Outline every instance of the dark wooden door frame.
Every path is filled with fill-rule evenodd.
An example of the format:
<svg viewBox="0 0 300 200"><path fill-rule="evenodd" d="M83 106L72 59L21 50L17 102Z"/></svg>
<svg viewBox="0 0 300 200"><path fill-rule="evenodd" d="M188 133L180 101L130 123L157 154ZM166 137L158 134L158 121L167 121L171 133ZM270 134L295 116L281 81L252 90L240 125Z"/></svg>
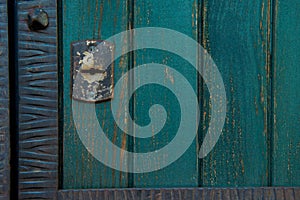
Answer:
<svg viewBox="0 0 300 200"><path fill-rule="evenodd" d="M19 138L18 145L19 151L18 158L19 162L18 185L18 191L11 192L18 192L18 199L201 199L296 199L300 197L300 188L271 187L259 188L202 188L140 189L136 188L120 189L95 189L73 190L59 190L59 183L59 90L58 81L62 67L58 65L58 54L63 53L57 49L59 45L58 39L57 18L57 4L56 0L49 0L29 1L21 0L17 2L18 14L18 63L19 99L18 110L19 124L17 128ZM10 161L9 135L17 134L9 130L9 85L8 74L9 74L8 53L7 4L7 0L0 0L0 8L1 12L0 21L0 88L0 134L1 158L0 162L1 166L0 171L0 199L9 199L10 183L9 161ZM46 10L49 16L50 22L49 26L46 30L36 31L29 31L27 24L27 16L29 12L37 8L42 8Z"/></svg>
<svg viewBox="0 0 300 200"><path fill-rule="evenodd" d="M10 133L9 126L9 70L8 37L8 26L7 19L8 21L7 10L7 0L0 0L0 60L0 199L5 199L9 198L10 184L10 170L9 166L10 156L9 142L10 144L9 133Z"/></svg>

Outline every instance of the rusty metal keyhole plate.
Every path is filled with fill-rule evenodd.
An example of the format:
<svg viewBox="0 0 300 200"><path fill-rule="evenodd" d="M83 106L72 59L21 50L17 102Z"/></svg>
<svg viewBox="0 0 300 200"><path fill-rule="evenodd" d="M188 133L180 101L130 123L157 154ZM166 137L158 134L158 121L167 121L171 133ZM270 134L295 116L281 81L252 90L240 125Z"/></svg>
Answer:
<svg viewBox="0 0 300 200"><path fill-rule="evenodd" d="M113 98L113 64L110 64L113 60L114 45L108 42L99 40L86 40L72 43L71 48L72 58L71 63L71 77L72 97L73 99L88 102L99 102L109 100Z"/></svg>

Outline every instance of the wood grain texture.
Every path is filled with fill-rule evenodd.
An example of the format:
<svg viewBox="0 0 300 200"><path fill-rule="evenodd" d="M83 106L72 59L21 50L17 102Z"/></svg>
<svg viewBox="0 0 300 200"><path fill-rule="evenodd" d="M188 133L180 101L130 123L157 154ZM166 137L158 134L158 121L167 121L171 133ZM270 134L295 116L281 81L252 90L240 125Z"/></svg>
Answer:
<svg viewBox="0 0 300 200"><path fill-rule="evenodd" d="M209 2L204 1L203 13L203 27L205 32L202 43L212 54L224 78L229 93L229 116L224 134L214 152L203 161L203 167L199 174L202 178L201 186L238 186L249 185L253 186L267 185L269 174L268 159L272 158L272 184L277 185L299 185L299 126L299 69L297 65L300 56L298 49L300 45L297 38L299 30L298 2L278 0L275 7L275 22L273 76L273 93L270 97L270 34L270 1L240 2L241 1L219 2L213 0ZM18 1L19 32L19 96L20 100L19 113L20 124L19 129L19 162L20 166L19 177L19 199L56 199L58 194L59 199L194 199L200 198L207 199L298 199L300 195L299 188L204 189L199 188L187 189L135 189L113 190L68 190L58 191L58 86L56 19L56 1L43 0L39 1ZM91 158L79 144L79 154L73 152L79 143L71 131L66 135L76 142L69 144L65 161L64 188L109 187L128 187L127 174L110 171ZM0 167L0 199L7 199L9 192L9 112L7 29L6 1L0 0L0 144L1 152ZM103 20L83 19L74 23L71 15L64 25L67 29L65 55L69 53L68 40L79 39L107 37L128 27L127 15L118 21L118 17L127 13L127 3L108 3L100 1L94 14ZM197 185L197 169L188 169L184 175L176 177L173 173L184 169L171 166L168 173L161 176L136 177L135 186L145 187L149 185L162 186L170 186ZM37 32L29 31L26 22L28 11L41 6L50 15L50 25L46 30ZM272 133L268 119L272 113L269 101L273 96L274 116L273 155L268 154L268 134ZM107 130L114 126L114 133L110 135L111 139L126 145L127 138L123 135L119 137L111 119L103 120ZM179 162L197 163L195 149L191 149ZM127 71L127 56L117 63L120 69L115 73L120 75ZM141 24L151 24L151 17L156 15L151 13L145 19L139 18ZM205 102L204 127L207 123L209 110L208 101ZM196 37L195 26L181 31ZM78 6L72 1L65 5L66 10ZM108 31L101 28L103 23L111 24L111 17L116 25L107 25ZM102 14L110 10L114 13L117 7L118 15ZM89 14L94 2L87 1ZM100 108L99 118L108 105ZM83 25L75 37L72 32ZM88 33L91 20L93 24L93 31ZM148 10L144 7L140 6L141 10ZM169 64L175 61L168 61L164 64ZM191 82L197 79L193 75ZM165 4L158 1L156 5ZM72 167L75 161L77 168ZM65 71L67 78L69 71ZM66 127L68 131L74 129ZM69 120L69 126L73 126ZM159 170L158 175L163 173Z"/></svg>
<svg viewBox="0 0 300 200"><path fill-rule="evenodd" d="M1 12L0 19L0 199L9 199L10 183L10 167L9 169L10 152L9 143L10 145L9 134L9 73L8 40L8 28L7 5L7 0L0 0L0 14Z"/></svg>
<svg viewBox="0 0 300 200"><path fill-rule="evenodd" d="M99 39L104 40L120 32L127 30L129 25L128 18L129 11L128 8L128 1L123 0L117 1L89 0L80 0L76 1L70 0L63 0L63 72L64 70L63 90L64 94L63 99L64 110L63 145L63 189L70 189L93 188L103 188L128 187L128 178L127 173L123 173L110 168L106 166L96 159L90 154L82 143L78 135L73 119L71 107L73 102L70 96L70 71L71 64L70 57L70 44L75 41L91 39ZM114 119L112 115L110 101L102 102L96 105L97 116L101 127L107 136L112 142L120 147L124 148L128 147L127 135L118 128L115 121L125 119L125 116L118 116L118 119ZM114 67L114 82L120 79L121 75L125 73L128 69L128 56L124 55L119 59L115 60ZM90 130L90 137L94 137L95 131L92 127L94 126L90 120L91 116L89 112L83 110L80 116L81 123L86 123ZM93 145L91 151L101 151L101 147ZM124 98L124 94L114 94L114 99L119 98ZM77 102L76 109L86 104L82 102ZM122 48L127 48L128 43L125 37L124 43ZM119 110L128 108L119 106Z"/></svg>
<svg viewBox="0 0 300 200"><path fill-rule="evenodd" d="M159 104L164 107L168 115L165 123L161 131L157 134L151 137L142 139L134 137L134 152L151 152L162 148L169 144L169 142L173 140L177 133L181 119L180 104L189 104L193 102L190 97L186 97L185 102L179 102L175 95L169 90L161 86L152 84L142 87L135 91L134 100L134 121L141 126L146 126L151 122L148 113L151 106L155 104ZM189 36L197 41L198 32L197 31L197 20L198 2L194 0L180 1L142 0L136 0L134 6L134 28L149 27L162 27L178 31ZM187 187L198 186L198 177L197 140L195 139L188 150L176 161L165 168L150 173L134 174L134 187ZM183 86L182 81L188 81L191 86L197 95L198 88L197 85L197 71L187 62L182 58L169 52L156 49L144 49L135 52L134 63L134 67L145 64L152 63L158 63L166 65L176 70L184 76L186 80L176 79L176 83L172 73L165 69L165 77L164 82L170 82L177 87L183 87L182 90L187 90ZM188 121L190 127L189 131L192 132L197 125L197 116L190 116L194 121ZM185 45L183 41L178 41L184 50L189 51L191 47ZM137 80L141 80L141 75L137 73L134 75ZM144 38L146 39L155 42L154 38ZM161 35L163 39L169 35ZM169 152L171 155L175 152Z"/></svg>
<svg viewBox="0 0 300 200"><path fill-rule="evenodd" d="M217 144L212 152L202 161L201 178L202 178L201 185L210 187L215 186L227 187L234 186L268 186L269 171L268 134L271 134L268 121L269 113L268 109L269 103L268 95L270 94L269 88L270 84L270 30L271 4L269 0L246 1L233 0L229 1L206 0L203 2L202 17L202 25L204 34L202 40L202 44L210 53L222 75L226 90L227 98L227 116L222 134ZM210 116L209 112L210 110L209 95L204 87L204 96L203 129L207 129Z"/></svg>
<svg viewBox="0 0 300 200"><path fill-rule="evenodd" d="M122 200L126 199L143 200L172 200L201 199L206 200L210 199L217 200L235 200L239 199L256 200L258 199L271 200L279 199L284 200L295 200L299 198L300 194L300 188L231 188L233 189L227 188L228 189L222 188L186 188L155 189L148 189L134 189L112 190L65 190L59 191L58 195L58 199L63 200L90 200L94 199L109 200Z"/></svg>
<svg viewBox="0 0 300 200"><path fill-rule="evenodd" d="M274 8L274 21L273 56L273 68L274 72L273 79L273 104L274 108L273 119L274 124L273 147L272 184L276 186L300 186L300 125L300 87L300 70L299 66L300 60L300 43L299 39L300 31L300 14L299 12L300 2L296 0L276 0Z"/></svg>
<svg viewBox="0 0 300 200"><path fill-rule="evenodd" d="M18 7L18 51L19 58L18 62L19 88L19 128L18 132L19 136L19 199L56 199L56 194L58 187L58 84L57 51L57 33L56 0L42 0L40 1L18 1L17 5ZM42 31L30 31L27 25L27 14L37 8L42 8L49 14L49 27Z"/></svg>

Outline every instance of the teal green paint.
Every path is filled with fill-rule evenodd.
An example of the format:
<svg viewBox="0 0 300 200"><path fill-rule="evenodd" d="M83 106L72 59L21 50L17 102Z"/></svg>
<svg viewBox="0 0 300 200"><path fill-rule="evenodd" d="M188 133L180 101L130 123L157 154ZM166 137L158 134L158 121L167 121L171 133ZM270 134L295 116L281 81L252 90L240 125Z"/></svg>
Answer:
<svg viewBox="0 0 300 200"><path fill-rule="evenodd" d="M174 95L165 88L155 85L143 87L136 91L134 98L134 117L137 124L146 125L150 122L148 115L149 108L154 104L160 104L164 106L168 114L167 122L161 132L151 138L143 139L139 139L135 138L134 143L134 152L147 152L161 148L169 143L176 134L179 125L180 117L180 107ZM196 21L198 6L197 1L172 1L150 0L137 0L134 6L134 28L153 26L156 27L162 27L172 29L183 33L197 40L197 26ZM198 170L197 147L196 140L185 154L175 162L169 166L158 171L147 173L134 175L134 187L192 187L198 185ZM161 63L176 69L184 75L197 93L197 73L184 59L170 53L163 51L150 49L135 51L135 66L150 63ZM196 126L196 115L195 120L189 125ZM169 77L166 71L166 80L173 77ZM182 47L188 49L183 42ZM135 74L135 78L139 78L139 74ZM150 41L151 38L144 38Z"/></svg>
<svg viewBox="0 0 300 200"><path fill-rule="evenodd" d="M300 98L299 43L300 27L299 2L295 0L275 0L273 6L270 0L244 1L232 0L228 1L204 0L199 2L190 0L186 1L139 0L135 2L132 14L129 8L130 1L80 0L63 0L63 7L63 87L64 124L63 139L63 189L77 188L144 187L195 187L199 185L204 187L255 186L266 186L271 183L275 186L300 186L300 138L299 134L300 114ZM141 27L156 26L173 29L188 35L196 40L199 37L202 44L211 54L221 73L226 87L228 106L227 119L223 133L214 149L206 158L198 160L197 150L207 129L210 115L209 95L204 83L200 80L192 66L177 56L166 52L151 49L135 51L134 61L125 56L115 62L115 81L131 67L150 62L162 63L176 69L185 76L198 94L202 104L201 121L199 128L199 141L195 141L184 155L173 164L161 170L149 173L132 175L110 169L93 158L86 150L77 136L71 113L70 84L70 44L74 41L89 39L105 39L128 28L130 14L134 15L132 23L135 28ZM160 134L149 139L132 139L117 128L111 113L109 101L97 105L97 114L101 125L110 139L120 146L139 152L147 152L167 145L175 136L180 118L179 105L173 94L165 88L156 85L143 87L137 90L132 101L133 106L132 115L136 122L141 125L149 124L148 111L152 104L157 103L164 106L169 115L166 125ZM89 123L89 114L82 112L82 121ZM274 15L274 30L271 26L272 11ZM273 46L271 66L271 40Z"/></svg>
<svg viewBox="0 0 300 200"><path fill-rule="evenodd" d="M274 125L273 148L273 152L272 181L274 186L300 186L300 103L300 69L299 65L300 61L300 42L299 38L300 32L300 15L299 11L300 3L298 0L277 0L274 11L274 21L275 25L274 32L274 45L273 49L274 55L273 65L274 69L274 74L273 78L274 82L273 86L274 108Z"/></svg>
<svg viewBox="0 0 300 200"><path fill-rule="evenodd" d="M269 128L267 112L268 104L267 99L268 95L269 73L269 53L270 45L268 32L270 24L270 8L267 0L251 1L244 1L236 0L226 1L210 0L204 2L202 13L203 19L203 24L202 24L204 36L202 42L204 46L210 53L221 73L225 85L227 96L227 117L223 131L223 133L213 151L205 158L201 162L201 185L206 187L255 186L266 186L268 182L268 140ZM204 95L203 128L207 130L210 114L209 95L206 88L204 88Z"/></svg>
<svg viewBox="0 0 300 200"><path fill-rule="evenodd" d="M105 39L117 33L127 30L128 26L128 10L127 1L112 1L90 0L63 0L63 51L64 93L64 121L63 144L63 189L76 188L94 188L127 187L128 183L128 179L127 174L109 168L102 164L91 156L82 144L77 135L75 127L73 123L71 107L70 90L70 44L74 41L90 39ZM110 102L106 102L97 105L96 109L98 118L101 125L109 138L119 145L127 145L127 137L116 126L110 110ZM126 55L120 59L116 60L114 68L114 74L115 80L118 80L122 74L126 72L128 67L128 59ZM82 111L82 122L88 122L89 114ZM121 98L119 95L114 98ZM93 150L97 150L96 146Z"/></svg>

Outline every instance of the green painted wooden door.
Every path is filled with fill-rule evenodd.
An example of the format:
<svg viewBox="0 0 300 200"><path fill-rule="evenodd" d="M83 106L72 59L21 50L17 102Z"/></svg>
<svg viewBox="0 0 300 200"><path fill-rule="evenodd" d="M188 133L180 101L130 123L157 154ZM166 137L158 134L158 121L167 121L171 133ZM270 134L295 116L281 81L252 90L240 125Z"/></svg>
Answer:
<svg viewBox="0 0 300 200"><path fill-rule="evenodd" d="M178 1L146 0L118 0L114 1L96 0L63 0L61 6L61 53L62 117L62 163L62 189L79 188L119 188L142 187L217 187L268 186L300 186L300 180L300 113L300 96L299 51L300 17L297 9L300 5L297 0L257 0L249 1L231 0L225 1L209 0L182 0ZM211 114L211 101L207 86L199 74L187 61L176 55L169 52L155 49L143 49L128 53L114 61L114 81L116 82L129 70L146 63L160 63L172 67L185 77L197 95L200 109L199 116L194 115L195 121L190 123L191 131L200 120L195 140L183 155L170 165L157 171L146 173L131 173L121 172L106 166L93 157L83 145L77 133L72 114L72 101L70 96L71 42L89 39L99 39L104 40L123 31L144 27L163 27L183 33L198 42L209 52L216 64L223 79L227 97L227 109L225 123L222 134L212 152L202 159L198 159L198 152L209 125ZM159 134L145 139L130 136L118 128L115 120L124 120L124 115L114 120L110 107L111 101L96 104L98 121L107 136L115 145L136 153L154 151L170 143L175 136L178 129L180 118L180 105L171 91L159 85L147 85L136 90L128 107L119 107L120 112L125 109L130 109L130 115L137 124L144 126L150 123L149 108L155 104L161 104L167 112L167 121ZM80 118L82 122L89 123L89 112L82 111ZM132 44L132 38L125 38L121 48L127 49ZM123 93L116 94L112 100L125 98ZM125 83L128 90L134 86L130 79ZM128 124L128 131L135 132L135 128ZM171 80L166 71L164 82ZM133 74L133 78L140 79L139 74ZM76 102L79 108L85 102ZM96 151L100 147L95 146L91 151ZM122 159L116 156L115 160Z"/></svg>

